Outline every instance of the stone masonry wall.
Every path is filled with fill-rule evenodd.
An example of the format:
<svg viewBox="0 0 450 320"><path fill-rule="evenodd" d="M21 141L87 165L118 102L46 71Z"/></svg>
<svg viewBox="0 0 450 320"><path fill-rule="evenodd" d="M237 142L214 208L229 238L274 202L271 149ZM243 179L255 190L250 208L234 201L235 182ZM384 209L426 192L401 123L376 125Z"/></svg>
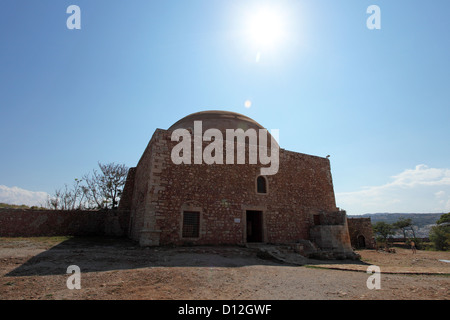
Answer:
<svg viewBox="0 0 450 320"><path fill-rule="evenodd" d="M129 208L130 212L130 221L129 234L130 238L141 242L141 245L159 245L159 230L157 230L155 197L157 198L161 185L159 178L163 165L161 158L162 154L168 154L166 142L164 137L164 130L157 129L151 139L147 147L137 165L134 176L134 184L132 200Z"/></svg>
<svg viewBox="0 0 450 320"><path fill-rule="evenodd" d="M121 211L114 210L106 211L73 211L51 210L32 210L10 209L0 209L0 237L25 237L48 236L93 236L102 235L121 236L125 235L124 223L129 219L123 215Z"/></svg>
<svg viewBox="0 0 450 320"><path fill-rule="evenodd" d="M267 176L268 194L257 194L256 189L256 180L260 173L260 165L239 164L231 165L206 164L176 165L171 161L170 155L172 148L178 143L170 141L171 131L157 129L136 168L134 191L130 208L132 217L130 234L132 238L148 245L193 243L198 244L241 244L246 242L246 210L257 210L263 212L263 242L276 243L294 242L299 239L309 239L309 230L313 223L313 215L322 212L336 212L336 208L329 159L287 151L280 148L280 166L277 175ZM200 211L200 236L195 239L185 239L181 237L183 210Z"/></svg>
<svg viewBox="0 0 450 320"><path fill-rule="evenodd" d="M137 168L133 167L129 169L126 180L126 183L122 192L118 209L120 210L124 209L128 211L131 206L134 188L136 169Z"/></svg>
<svg viewBox="0 0 450 320"><path fill-rule="evenodd" d="M373 231L371 222L371 218L347 218L350 240L351 240L352 247L357 248L361 247L358 241L358 237L362 236L364 237L365 247L369 249L374 249L375 245Z"/></svg>

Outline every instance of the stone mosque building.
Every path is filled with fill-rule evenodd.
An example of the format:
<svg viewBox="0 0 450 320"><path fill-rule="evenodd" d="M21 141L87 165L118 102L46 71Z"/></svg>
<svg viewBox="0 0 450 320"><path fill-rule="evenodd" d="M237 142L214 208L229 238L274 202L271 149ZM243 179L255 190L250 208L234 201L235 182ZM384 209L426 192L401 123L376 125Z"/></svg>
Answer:
<svg viewBox="0 0 450 320"><path fill-rule="evenodd" d="M136 167L130 169L118 209L129 212L128 236L144 246L175 245L245 245L249 243L285 244L294 243L316 248L321 251L331 253L334 257L347 258L354 254L350 242L346 213L336 207L329 159L290 151L279 148L279 170L273 175L261 175L262 163L228 164L193 164L175 164L171 157L171 151L180 142L172 140L172 133L177 129L185 129L192 135L196 121L201 121L203 133L209 129L217 129L224 134L227 129L264 130L263 126L241 114L223 111L203 111L186 116L166 130L157 128ZM208 142L202 141L202 147L208 146Z"/></svg>

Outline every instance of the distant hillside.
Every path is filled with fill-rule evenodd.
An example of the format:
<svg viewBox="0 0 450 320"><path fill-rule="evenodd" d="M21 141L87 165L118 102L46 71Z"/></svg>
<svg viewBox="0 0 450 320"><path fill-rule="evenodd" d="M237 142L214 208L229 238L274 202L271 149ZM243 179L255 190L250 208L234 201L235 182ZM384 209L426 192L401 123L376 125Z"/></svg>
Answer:
<svg viewBox="0 0 450 320"><path fill-rule="evenodd" d="M29 207L25 205L11 205L13 204L0 203L0 208L6 208L23 209L29 209Z"/></svg>
<svg viewBox="0 0 450 320"><path fill-rule="evenodd" d="M26 205L17 205L2 203L0 203L0 209L4 208L11 209L45 209L45 208L33 206L34 207L30 207Z"/></svg>
<svg viewBox="0 0 450 320"><path fill-rule="evenodd" d="M392 224L399 220L400 218L411 219L415 227L414 229L417 237L428 237L430 229L433 226L443 213L385 213L372 213L374 214L354 215L349 215L348 218L356 217L371 218L372 225L380 221L383 221L387 223ZM395 236L399 236L403 237L403 233L399 233Z"/></svg>

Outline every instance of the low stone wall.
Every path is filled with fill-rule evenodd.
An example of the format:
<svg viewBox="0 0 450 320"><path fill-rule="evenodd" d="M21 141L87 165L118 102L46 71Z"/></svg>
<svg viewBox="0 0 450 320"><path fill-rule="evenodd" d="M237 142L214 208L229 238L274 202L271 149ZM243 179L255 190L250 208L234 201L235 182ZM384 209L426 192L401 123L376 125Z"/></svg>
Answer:
<svg viewBox="0 0 450 320"><path fill-rule="evenodd" d="M48 236L95 236L100 235L121 236L126 235L127 227L127 216L126 212L115 210L93 211L82 211L76 210L72 211L56 210L32 210L10 209L0 209L0 237L25 237Z"/></svg>

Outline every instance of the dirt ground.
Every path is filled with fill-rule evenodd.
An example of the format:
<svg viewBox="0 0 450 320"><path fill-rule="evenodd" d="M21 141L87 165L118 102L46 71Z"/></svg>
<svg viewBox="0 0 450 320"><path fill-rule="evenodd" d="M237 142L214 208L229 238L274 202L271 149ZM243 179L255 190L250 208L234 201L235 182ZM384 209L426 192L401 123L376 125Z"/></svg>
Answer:
<svg viewBox="0 0 450 320"><path fill-rule="evenodd" d="M414 256L410 250L396 249L396 253L387 253L370 250L357 251L362 257L360 262L340 261L312 261L310 266L294 266L259 258L254 249L242 247L177 247L141 248L131 241L124 239L90 238L55 238L0 238L0 300L46 300L50 299L117 300L143 299L154 300L168 299L205 300L209 299L228 300L268 299L299 300L323 299L328 300L379 300L383 299L402 300L418 299L437 300L450 300L450 264L438 260L450 260L450 252L417 251ZM369 275L365 272L370 264L381 268L380 289L368 289L367 282ZM76 265L80 268L81 289L68 290L67 281L71 275L66 272L70 265ZM418 274L396 274L400 270L416 270ZM426 270L445 274L423 274ZM338 269L328 269L337 265ZM384 273L383 269L392 271Z"/></svg>

